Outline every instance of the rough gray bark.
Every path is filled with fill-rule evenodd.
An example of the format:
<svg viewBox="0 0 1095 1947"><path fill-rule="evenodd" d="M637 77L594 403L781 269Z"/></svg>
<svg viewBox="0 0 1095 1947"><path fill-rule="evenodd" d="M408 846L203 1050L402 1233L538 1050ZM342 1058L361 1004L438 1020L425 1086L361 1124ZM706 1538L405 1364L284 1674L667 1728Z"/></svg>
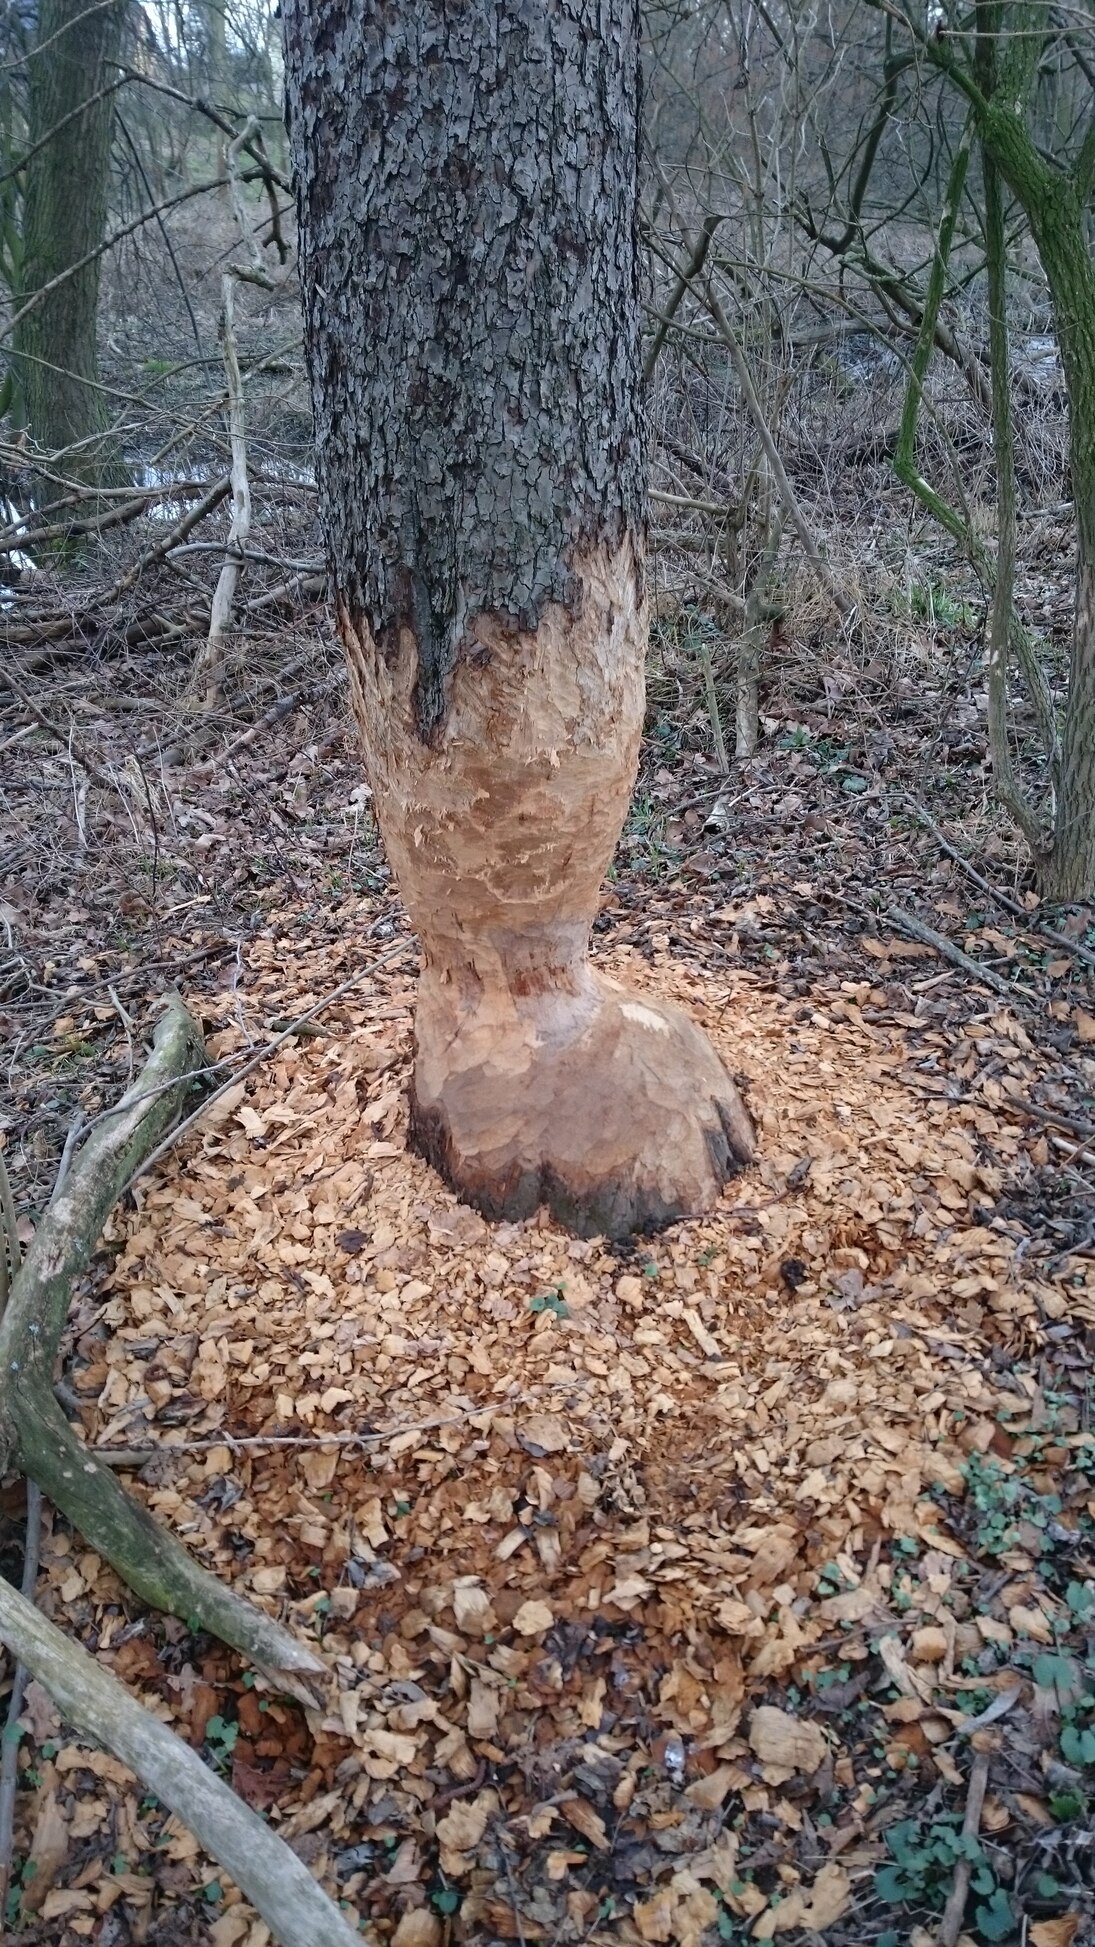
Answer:
<svg viewBox="0 0 1095 1947"><path fill-rule="evenodd" d="M36 52L30 57L29 148L24 204L21 298L24 302L101 245L106 227L114 98L93 99L114 78L127 2L89 8L85 0L40 0ZM15 351L29 429L37 445L51 453L71 448L65 470L92 483L121 478L117 453L102 448L107 416L97 388L97 312L102 258L97 257L24 312L15 334Z"/></svg>
<svg viewBox="0 0 1095 1947"><path fill-rule="evenodd" d="M638 105L638 10L634 0L472 0L457 9L438 0L354 7L345 0L287 0L288 111L298 191L307 341L313 386L322 509L341 603L387 654L407 626L417 639L416 718L427 737L443 718L452 668L475 649L466 624L486 610L527 632L548 603L574 604L571 551L642 528L644 480L639 404L639 301L634 227Z"/></svg>

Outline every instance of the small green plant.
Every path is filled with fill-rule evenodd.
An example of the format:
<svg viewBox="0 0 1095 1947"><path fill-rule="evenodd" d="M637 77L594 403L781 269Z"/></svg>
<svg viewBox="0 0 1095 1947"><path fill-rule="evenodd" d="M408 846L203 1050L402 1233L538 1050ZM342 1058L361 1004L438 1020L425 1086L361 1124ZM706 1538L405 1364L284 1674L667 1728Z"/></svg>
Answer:
<svg viewBox="0 0 1095 1947"><path fill-rule="evenodd" d="M560 1319L570 1317L570 1312L563 1296L564 1286L561 1282L551 1292L538 1294L529 1300L529 1310L534 1313L551 1312Z"/></svg>
<svg viewBox="0 0 1095 1947"><path fill-rule="evenodd" d="M207 1723L205 1735L205 1745L217 1770L227 1770L238 1738L239 1724L226 1722L219 1714L212 1717Z"/></svg>
<svg viewBox="0 0 1095 1947"><path fill-rule="evenodd" d="M930 580L923 582L911 582L908 591L909 613L916 619L926 621L931 627L954 628L969 628L975 625L977 618L975 612L968 603L956 600L942 584Z"/></svg>
<svg viewBox="0 0 1095 1947"><path fill-rule="evenodd" d="M944 1902L960 1860L971 1867L970 1886L978 1901L975 1910L976 1924L984 1940L1003 1941L1014 1928L1008 1896L1000 1889L979 1840L962 1832L958 1819L947 1815L927 1824L916 1817L893 1824L885 1835L891 1862L875 1871L875 1893L883 1903L937 1911Z"/></svg>

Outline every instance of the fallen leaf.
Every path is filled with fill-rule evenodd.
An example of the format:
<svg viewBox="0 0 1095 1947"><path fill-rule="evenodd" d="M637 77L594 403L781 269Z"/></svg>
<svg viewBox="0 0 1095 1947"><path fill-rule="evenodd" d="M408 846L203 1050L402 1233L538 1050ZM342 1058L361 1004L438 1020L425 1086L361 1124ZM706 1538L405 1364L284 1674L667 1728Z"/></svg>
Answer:
<svg viewBox="0 0 1095 1947"><path fill-rule="evenodd" d="M819 1768L827 1752L827 1745L823 1734L817 1726L794 1717L775 1706L760 1706L751 1716L748 1732L749 1745L761 1763L782 1767L790 1771L810 1775Z"/></svg>
<svg viewBox="0 0 1095 1947"><path fill-rule="evenodd" d="M491 1740L495 1735L498 1724L500 1701L498 1687L474 1677L471 1682L467 1716L467 1730L469 1737L478 1740Z"/></svg>
<svg viewBox="0 0 1095 1947"><path fill-rule="evenodd" d="M513 1618L513 1627L520 1635L531 1636L542 1634L552 1627L555 1621L553 1610L544 1602L537 1599L528 1599L519 1608Z"/></svg>
<svg viewBox="0 0 1095 1947"><path fill-rule="evenodd" d="M70 1833L68 1824L59 1806L56 1793L52 1790L39 1804L28 1861L33 1871L25 1874L22 1904L26 1912L37 1912L67 1859Z"/></svg>
<svg viewBox="0 0 1095 1947"><path fill-rule="evenodd" d="M574 1796L561 1801L559 1809L566 1820L597 1849L608 1849L608 1837L604 1822L589 1803L580 1797Z"/></svg>
<svg viewBox="0 0 1095 1947"><path fill-rule="evenodd" d="M440 1917L424 1906L410 1909L401 1916L392 1939L392 1947L439 1947L443 1931Z"/></svg>
<svg viewBox="0 0 1095 1947"><path fill-rule="evenodd" d="M516 1430L517 1437L524 1450L534 1457L565 1451L568 1445L569 1437L566 1423L560 1416L543 1413L533 1413L524 1420Z"/></svg>
<svg viewBox="0 0 1095 1947"><path fill-rule="evenodd" d="M477 1582L457 1582L453 1594L453 1608L458 1630L465 1635L481 1637L495 1627L496 1619L487 1593Z"/></svg>
<svg viewBox="0 0 1095 1947"><path fill-rule="evenodd" d="M745 1781L741 1765L723 1764L690 1786L685 1794L691 1804L705 1811L717 1810L732 1790L740 1790Z"/></svg>
<svg viewBox="0 0 1095 1947"><path fill-rule="evenodd" d="M495 1794L489 1791L480 1793L473 1799L456 1802L437 1824L437 1836L445 1847L454 1851L465 1852L473 1850L482 1838L489 1818L497 1803Z"/></svg>
<svg viewBox="0 0 1095 1947"><path fill-rule="evenodd" d="M1081 1914L1070 1912L1033 1924L1028 1937L1032 1947L1070 1947L1080 1926Z"/></svg>

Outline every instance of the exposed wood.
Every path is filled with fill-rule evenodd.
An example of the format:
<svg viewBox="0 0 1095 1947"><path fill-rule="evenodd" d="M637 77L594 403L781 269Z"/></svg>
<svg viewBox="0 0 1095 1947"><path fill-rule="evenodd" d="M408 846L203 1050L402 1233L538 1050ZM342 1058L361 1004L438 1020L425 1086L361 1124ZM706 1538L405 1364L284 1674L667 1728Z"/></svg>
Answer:
<svg viewBox="0 0 1095 1947"><path fill-rule="evenodd" d="M646 619L631 545L581 561L582 602L546 610L538 629L523 636L482 615L474 628L482 659L464 661L454 674L448 717L432 744L418 737L414 709L415 655L409 639L395 662L379 656L342 611L353 697L386 848L423 947L412 1105L412 1138L452 1185L490 1216L528 1216L542 1204L581 1234L617 1234L705 1209L754 1148L750 1121L719 1057L682 1009L630 995L591 969L586 956L599 890L630 800L642 725Z"/></svg>

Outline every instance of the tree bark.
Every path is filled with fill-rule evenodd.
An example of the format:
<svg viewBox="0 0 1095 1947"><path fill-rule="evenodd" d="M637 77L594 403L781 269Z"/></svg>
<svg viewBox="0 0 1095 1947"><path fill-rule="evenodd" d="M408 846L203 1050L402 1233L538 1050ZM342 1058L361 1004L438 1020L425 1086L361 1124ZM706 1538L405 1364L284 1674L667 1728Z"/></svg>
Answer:
<svg viewBox="0 0 1095 1947"><path fill-rule="evenodd" d="M37 51L31 55L28 134L30 157L26 170L20 299L22 303L101 245L106 229L114 98L92 99L115 77L127 0L106 6L87 6L87 0L39 0ZM93 484L115 482L122 477L119 458L106 439L107 417L97 381L97 317L102 258L94 259L27 310L16 327L14 349L30 434L39 448L54 453L66 448L65 473Z"/></svg>
<svg viewBox="0 0 1095 1947"><path fill-rule="evenodd" d="M1050 292L1069 405L1070 439L1069 454L1077 539L1076 595L1068 699L1063 731L1053 844L1039 874L1044 893L1057 901L1095 898L1095 269L1087 247L1085 202L1071 179L1040 157L1022 120L1010 103L994 96L980 120L985 145L1026 212Z"/></svg>
<svg viewBox="0 0 1095 1947"><path fill-rule="evenodd" d="M635 0L493 0L359 8L344 0L286 4L289 112L298 190L307 343L315 409L320 493L354 703L386 848L424 949L412 1098L413 1137L454 1186L491 1215L526 1216L544 1202L577 1231L619 1233L703 1209L752 1148L750 1124L719 1058L682 1011L632 999L588 966L588 941L601 881L626 814L643 723L645 478L641 435L637 251L638 23Z"/></svg>

